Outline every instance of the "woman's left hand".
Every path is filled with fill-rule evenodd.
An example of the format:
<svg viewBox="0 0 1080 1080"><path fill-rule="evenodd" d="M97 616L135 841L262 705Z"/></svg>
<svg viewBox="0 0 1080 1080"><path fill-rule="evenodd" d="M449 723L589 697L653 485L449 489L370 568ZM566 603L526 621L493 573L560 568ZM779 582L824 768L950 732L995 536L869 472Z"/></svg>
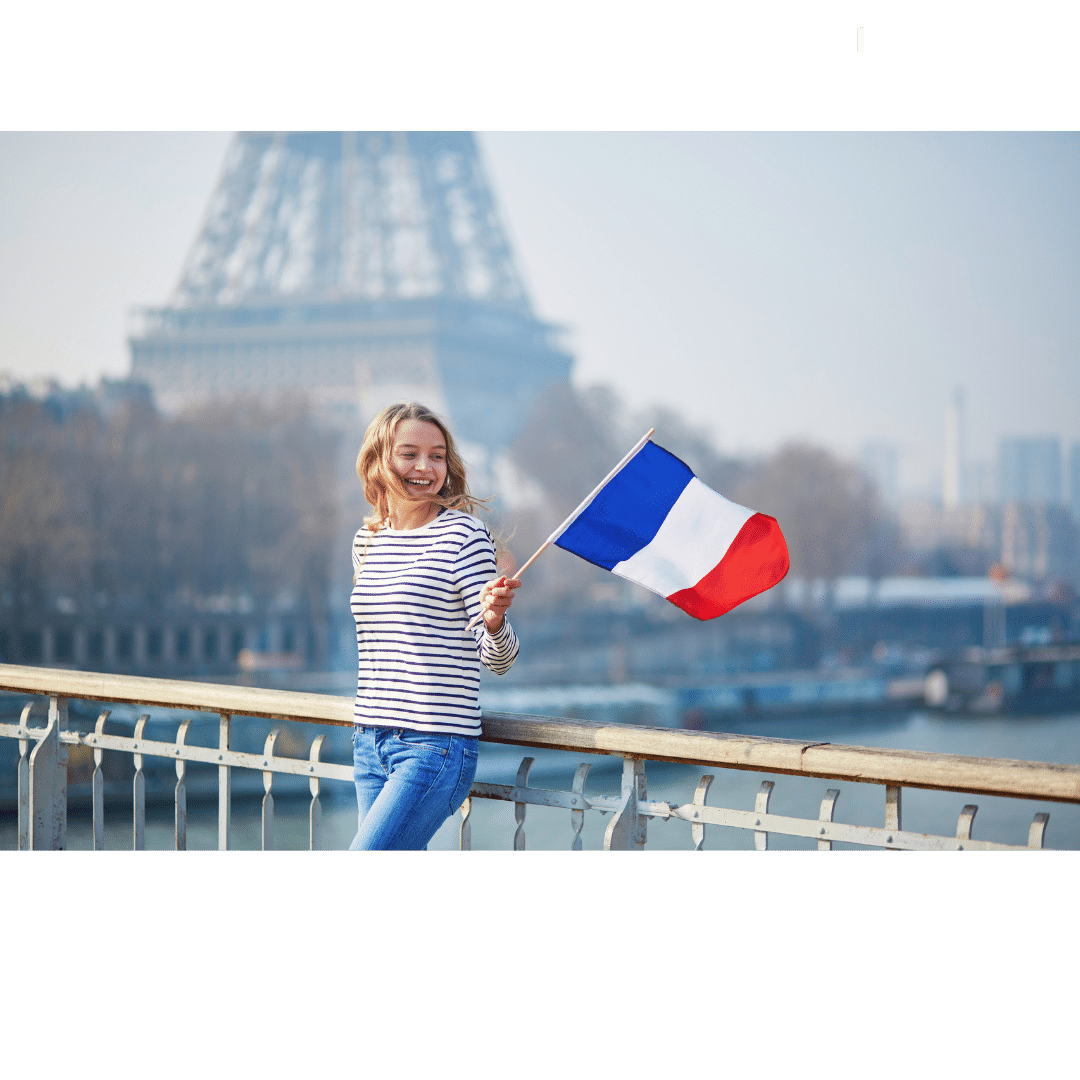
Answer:
<svg viewBox="0 0 1080 1080"><path fill-rule="evenodd" d="M511 605L513 597L513 590L519 588L521 581L503 575L482 585L480 593L481 612L486 629L490 633L496 633L501 629L506 611Z"/></svg>

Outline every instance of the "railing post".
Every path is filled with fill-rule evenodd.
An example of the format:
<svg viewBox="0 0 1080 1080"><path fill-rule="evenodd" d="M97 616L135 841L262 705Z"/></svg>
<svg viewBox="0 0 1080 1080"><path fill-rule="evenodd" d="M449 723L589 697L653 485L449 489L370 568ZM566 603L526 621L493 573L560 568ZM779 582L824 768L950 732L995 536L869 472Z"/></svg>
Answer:
<svg viewBox="0 0 1080 1080"><path fill-rule="evenodd" d="M31 750L30 746L29 721L34 715L41 716L45 711L40 702L35 701L27 703L22 712L19 724L21 731L19 742L20 756L18 766L18 850L23 851L31 850L31 821L30 772Z"/></svg>
<svg viewBox="0 0 1080 1080"><path fill-rule="evenodd" d="M524 827L526 818L526 803L515 801L515 817L516 827L513 842L513 850L523 852L526 848L526 840ZM534 761L533 757L524 757L520 765L516 777L516 788L521 789L527 787L529 774Z"/></svg>
<svg viewBox="0 0 1080 1080"><path fill-rule="evenodd" d="M1045 832L1049 818L1049 813L1041 812L1035 814L1032 824L1029 829L1028 846L1034 849L1042 849L1044 845Z"/></svg>
<svg viewBox="0 0 1080 1080"><path fill-rule="evenodd" d="M30 833L29 762L29 738L19 738L18 785L18 847L19 851L30 850Z"/></svg>
<svg viewBox="0 0 1080 1080"><path fill-rule="evenodd" d="M228 850L231 824L231 767L223 762L218 768L218 850ZM231 715L227 713L219 713L219 760L223 761L224 755L229 749Z"/></svg>
<svg viewBox="0 0 1080 1080"><path fill-rule="evenodd" d="M63 850L66 842L66 811L67 747L59 742L59 732L67 728L67 700L61 697L50 697L48 721L44 736L31 753L29 763L29 777L30 845L33 850Z"/></svg>
<svg viewBox="0 0 1080 1080"><path fill-rule="evenodd" d="M621 804L605 831L604 850L643 850L646 842L646 818L639 813L638 801L646 799L646 780L643 759L623 757Z"/></svg>
<svg viewBox="0 0 1080 1080"><path fill-rule="evenodd" d="M774 781L763 781L755 798L755 814L760 815L768 814L769 803L774 786ZM763 830L754 832L755 850L768 850L769 833ZM759 818L756 824L760 824Z"/></svg>
<svg viewBox="0 0 1080 1080"><path fill-rule="evenodd" d="M705 774L700 779L693 797L694 806L705 807L709 789L715 778L713 774ZM691 824L691 834L695 851L704 851L705 825L703 821L698 820ZM696 818L700 811L695 811Z"/></svg>
<svg viewBox="0 0 1080 1080"><path fill-rule="evenodd" d="M836 805L840 793L839 789L827 789L819 810L819 821L832 823ZM832 841L818 839L818 850L832 850ZM824 826L820 832L825 833Z"/></svg>
<svg viewBox="0 0 1080 1080"><path fill-rule="evenodd" d="M137 851L145 850L145 773L143 769L143 755L137 752L133 754L135 771L133 783L133 849ZM142 714L135 725L133 745L136 752L144 737L145 727L150 714Z"/></svg>
<svg viewBox="0 0 1080 1080"><path fill-rule="evenodd" d="M898 843L896 835L902 828L902 789L900 785L886 785L886 799L885 828L888 833L886 839L888 845L894 845ZM896 846L891 850L899 850Z"/></svg>
<svg viewBox="0 0 1080 1080"><path fill-rule="evenodd" d="M462 817L459 829L459 850L463 851L467 851L471 850L471 824L470 817L472 809L472 799L470 795L464 800L460 809Z"/></svg>
<svg viewBox="0 0 1080 1080"><path fill-rule="evenodd" d="M312 797L309 810L309 850L317 850L319 845L321 826L322 811L320 795L320 778L312 775L309 779L309 790ZM320 734L314 738L310 751L309 758L313 768L315 763L319 762L321 750L326 735Z"/></svg>
<svg viewBox="0 0 1080 1080"><path fill-rule="evenodd" d="M967 804L963 808L958 821L956 836L959 841L968 840L972 840L972 832L974 819L978 810L978 806L974 804ZM963 850L963 844L958 844L958 849Z"/></svg>
<svg viewBox="0 0 1080 1080"><path fill-rule="evenodd" d="M273 760L274 746L281 730L275 727L268 735L264 745L264 766L263 777L264 795L262 803L262 826L261 830L262 840L262 850L274 850L274 802L272 792L273 774Z"/></svg>
<svg viewBox="0 0 1080 1080"><path fill-rule="evenodd" d="M94 851L104 850L104 806L103 749L98 745L92 750L95 766L92 778L92 808ZM100 713L95 726L94 742L99 742L104 733L104 725L110 714L110 710L106 709Z"/></svg>
<svg viewBox="0 0 1080 1080"><path fill-rule="evenodd" d="M69 751L67 745L59 742L59 735L68 729L68 702L66 697L51 697L50 702L50 714L55 710L57 714L56 736L57 744L57 766L54 772L53 805L53 850L62 850L66 848L67 781L67 767L69 759Z"/></svg>
<svg viewBox="0 0 1080 1080"><path fill-rule="evenodd" d="M186 737L191 723L191 719L184 719L178 729L176 740L177 758L175 765L177 780L175 788L175 825L174 829L175 843L175 850L180 851L186 850L186 826L187 822L186 803L186 761L179 756L186 741Z"/></svg>
<svg viewBox="0 0 1080 1080"><path fill-rule="evenodd" d="M571 849L577 851L582 850L582 842L581 835L584 823L584 788L591 765L587 763L582 763L577 768L573 782L572 790L576 795L580 796L581 808L571 810L571 822L574 833Z"/></svg>

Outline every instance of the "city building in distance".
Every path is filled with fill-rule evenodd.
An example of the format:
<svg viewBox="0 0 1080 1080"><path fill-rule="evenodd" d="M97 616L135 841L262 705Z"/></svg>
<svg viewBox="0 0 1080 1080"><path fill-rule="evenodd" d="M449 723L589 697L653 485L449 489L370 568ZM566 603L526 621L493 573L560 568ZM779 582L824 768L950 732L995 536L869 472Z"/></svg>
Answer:
<svg viewBox="0 0 1080 1080"><path fill-rule="evenodd" d="M998 464L998 494L1001 503L1022 503L1057 505L1062 502L1061 463L1061 443L1056 436L1045 436L1034 438L1002 438L999 443Z"/></svg>

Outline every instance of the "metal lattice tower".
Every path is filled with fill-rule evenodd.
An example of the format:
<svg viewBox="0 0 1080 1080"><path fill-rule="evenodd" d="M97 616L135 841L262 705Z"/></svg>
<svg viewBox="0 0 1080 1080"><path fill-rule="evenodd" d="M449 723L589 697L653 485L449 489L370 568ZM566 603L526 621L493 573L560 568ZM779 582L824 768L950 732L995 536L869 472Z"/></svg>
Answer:
<svg viewBox="0 0 1080 1080"><path fill-rule="evenodd" d="M568 380L571 358L553 341L555 328L535 319L500 222L472 134L467 132L242 133L232 142L203 223L169 306L142 310L143 326L131 339L133 375L150 383L163 407L170 410L221 395L304 391L325 421L354 429L387 401L415 396L448 413L465 438L493 449L510 441L534 397L548 384Z"/></svg>
<svg viewBox="0 0 1080 1080"><path fill-rule="evenodd" d="M227 304L268 297L400 299L441 296L484 301L527 312L528 303L494 207L471 133L335 133L243 134L231 146L201 233L192 248L173 302L180 306Z"/></svg>

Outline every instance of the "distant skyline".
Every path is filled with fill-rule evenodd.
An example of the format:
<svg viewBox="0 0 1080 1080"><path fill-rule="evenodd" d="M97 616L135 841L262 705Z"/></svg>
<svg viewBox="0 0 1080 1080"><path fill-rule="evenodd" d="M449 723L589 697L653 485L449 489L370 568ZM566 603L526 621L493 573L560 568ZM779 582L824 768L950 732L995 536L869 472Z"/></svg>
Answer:
<svg viewBox="0 0 1080 1080"><path fill-rule="evenodd" d="M993 462L1000 437L1057 435L1066 448L1080 437L1080 210L1074 197L1080 175L1080 137L1073 134L486 133L478 137L499 206L538 316L568 326L577 384L610 383L635 407L658 400L709 426L717 445L730 452L764 452L794 438L809 439L856 459L866 443L898 446L901 490L940 488L946 408L955 387L963 389L965 462ZM55 375L67 386L127 374L126 318L131 306L166 303L196 234L230 134L0 134L0 369L20 379Z"/></svg>

